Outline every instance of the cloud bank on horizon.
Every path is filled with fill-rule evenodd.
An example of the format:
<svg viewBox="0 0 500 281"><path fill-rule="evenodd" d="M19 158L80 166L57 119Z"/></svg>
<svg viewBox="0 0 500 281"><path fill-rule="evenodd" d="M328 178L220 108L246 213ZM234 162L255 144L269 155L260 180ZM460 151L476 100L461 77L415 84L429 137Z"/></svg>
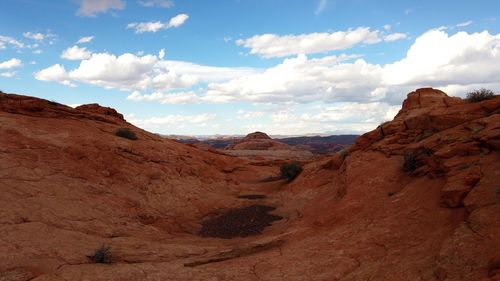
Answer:
<svg viewBox="0 0 500 281"><path fill-rule="evenodd" d="M242 134L257 130L273 134L336 133L362 133L395 116L407 93L416 88L430 86L439 88L452 95L463 96L468 90L484 87L500 92L500 35L493 9L471 12L468 18L458 17L436 22L429 26L419 26L419 19L405 19L425 8L402 6L399 14L376 25L370 25L371 19L366 19L366 24L356 25L346 18L344 24L334 23L326 16L343 11L341 1L317 0L306 13L303 7L288 7L294 14L299 10L310 16L302 20L305 28L291 24L295 29L287 26L298 18L282 11L282 25L268 25L264 21L273 21L273 12L260 18L247 12L266 8L264 2L258 5L244 1L223 3L224 12L212 7L197 7L179 1L161 0L80 0L76 8L71 0L67 8L77 9L68 18L85 28L59 30L47 20L33 20L33 29L16 31L0 29L0 79L18 84L12 90L72 104L88 102L96 102L115 107L124 112L130 122L152 131L167 134ZM233 23L231 27L221 27L217 20ZM44 89L28 87L30 83L44 85ZM368 6L366 13L370 14L376 8ZM11 3L10 9L21 8ZM54 96L53 89L63 94ZM255 19L256 27L248 27ZM105 23L107 31L98 26ZM98 92L89 97L88 91ZM491 5L500 6L491 0ZM45 9L54 9L49 4Z"/></svg>

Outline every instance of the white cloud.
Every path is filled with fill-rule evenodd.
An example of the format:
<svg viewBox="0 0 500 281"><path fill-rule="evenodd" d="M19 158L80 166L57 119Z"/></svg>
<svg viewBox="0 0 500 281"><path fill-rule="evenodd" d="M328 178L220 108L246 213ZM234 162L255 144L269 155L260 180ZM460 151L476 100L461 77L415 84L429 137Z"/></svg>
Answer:
<svg viewBox="0 0 500 281"><path fill-rule="evenodd" d="M171 0L139 0L138 3L143 6L146 7L154 7L169 8L174 6L174 2Z"/></svg>
<svg viewBox="0 0 500 281"><path fill-rule="evenodd" d="M52 77L42 76L46 80L80 82L131 91L142 91L129 94L128 100L156 102L166 104L244 102L257 103L261 106L272 105L282 105L305 106L319 101L334 105L318 109L316 113L294 114L289 110L257 110L264 112L274 112L267 118L284 126L267 127L279 132L287 128L305 131L314 128L325 130L336 130L332 124L343 124L341 128L357 126L363 130L388 118L387 111L392 116L395 110L392 105L399 106L407 92L419 87L431 86L448 90L455 94L467 89L485 87L499 92L500 62L500 34L495 35L485 32L468 34L464 32L449 34L443 30L433 29L419 36L412 45L403 59L384 65L374 64L355 56L326 56L318 58L308 58L305 54L285 59L280 63L267 69L209 67L181 61L167 61L160 59L161 55L140 57L130 54L119 56L108 54L93 54L90 59L82 61L79 67L67 73L64 68ZM351 113L355 108L362 108L363 114ZM128 74L122 74L123 70L128 70ZM330 120L328 124L320 120Z"/></svg>
<svg viewBox="0 0 500 281"><path fill-rule="evenodd" d="M389 24L387 24L382 27L387 31L391 30L392 28L393 27Z"/></svg>
<svg viewBox="0 0 500 281"><path fill-rule="evenodd" d="M46 81L56 81L62 84L67 86L74 87L75 85L71 83L69 76L63 66L59 64L57 64L50 67L37 72L35 72L34 76L37 80Z"/></svg>
<svg viewBox="0 0 500 281"><path fill-rule="evenodd" d="M78 11L77 10L77 15L82 16L95 17L99 13L104 13L110 10L121 10L125 8L126 3L122 0L80 0L80 7Z"/></svg>
<svg viewBox="0 0 500 281"><path fill-rule="evenodd" d="M340 31L329 33L315 33L296 35L286 35L282 36L274 34L270 34L256 35L250 38L237 40L236 44L250 49L250 54L257 54L265 58L278 57L282 57L299 54L309 54L327 52L337 50L341 50L350 48L357 44L363 43L366 44L372 44L380 42L379 31L372 31L367 27L360 27L355 29L350 29L346 31Z"/></svg>
<svg viewBox="0 0 500 281"><path fill-rule="evenodd" d="M346 103L338 103L322 108L319 112L312 114L303 114L299 117L302 121L306 121L322 123L330 123L335 122L344 123L348 122L355 123L380 123L391 119L396 115L400 108L400 105L391 106L383 102L359 103L348 102Z"/></svg>
<svg viewBox="0 0 500 281"><path fill-rule="evenodd" d="M61 55L61 58L69 60L80 60L89 59L91 56L93 54L84 47L80 47L75 45L75 46L70 47L63 51Z"/></svg>
<svg viewBox="0 0 500 281"><path fill-rule="evenodd" d="M36 51L35 49L32 53L36 55L38 55L42 53L42 50L38 49Z"/></svg>
<svg viewBox="0 0 500 281"><path fill-rule="evenodd" d="M389 42L391 42L407 38L407 34L403 33L391 33L393 34L389 34L385 36L384 37L384 41Z"/></svg>
<svg viewBox="0 0 500 281"><path fill-rule="evenodd" d="M8 78L10 78L14 77L17 73L16 71L11 71L9 72L4 72L0 73L0 76Z"/></svg>
<svg viewBox="0 0 500 281"><path fill-rule="evenodd" d="M192 91L188 92L164 93L158 92L154 92L149 95L141 95L139 91L135 91L127 97L127 100L138 101L154 101L158 102L162 104L192 104L200 102L200 98Z"/></svg>
<svg viewBox="0 0 500 281"><path fill-rule="evenodd" d="M452 85L485 84L494 83L500 76L500 34L495 35L485 32L469 34L464 32L449 35L443 30L433 29L419 36L409 50L404 59L385 65L370 64L361 58L352 63L347 63L333 56L328 56L316 59L310 59L303 55L287 59L281 63L260 73L241 77L226 82L209 84L206 93L199 98L214 102L239 102L246 101L262 103L283 103L292 101L298 103L307 103L319 100L327 102L370 102L385 101L396 104L400 103L406 91L425 86L446 87Z"/></svg>
<svg viewBox="0 0 500 281"><path fill-rule="evenodd" d="M16 58L12 58L12 59L6 61L0 62L0 69L10 69L22 66L22 62L21 60Z"/></svg>
<svg viewBox="0 0 500 281"><path fill-rule="evenodd" d="M56 38L57 36L49 31L46 32L48 33L32 32L24 32L23 35L26 38L36 41L40 43L44 41L48 41L46 42L51 45L55 43L56 42ZM35 43L37 44L28 45L27 47L33 49L39 47L39 44Z"/></svg>
<svg viewBox="0 0 500 281"><path fill-rule="evenodd" d="M145 119L131 119L130 122L134 124L139 126L143 126L151 128L152 127L165 126L165 125L169 126L176 125L176 126L187 123L194 124L202 124L205 122L212 120L216 118L216 114L202 113L204 114L190 115L173 114L161 117L153 117Z"/></svg>
<svg viewBox="0 0 500 281"><path fill-rule="evenodd" d="M94 36L89 36L85 37L81 37L76 43L77 44L89 43L90 42L94 39Z"/></svg>
<svg viewBox="0 0 500 281"><path fill-rule="evenodd" d="M463 22L456 25L456 27L465 27L470 25L474 22L470 20L469 21Z"/></svg>
<svg viewBox="0 0 500 281"><path fill-rule="evenodd" d="M157 62L157 56L149 55L139 57L129 53L118 56L105 53L95 53L88 59L81 61L79 67L69 73L69 77L74 80L104 87L109 88L129 89L145 87L144 83L147 83L148 74Z"/></svg>
<svg viewBox="0 0 500 281"><path fill-rule="evenodd" d="M238 114L237 117L239 119L252 119L259 118L263 116L264 116L264 112L260 111L248 111L240 110L236 113Z"/></svg>
<svg viewBox="0 0 500 281"><path fill-rule="evenodd" d="M140 23L134 22L135 23L130 23L127 25L127 29L135 29L135 33L156 32L162 29L164 29L175 28L180 26L185 23L185 21L190 17L186 14L180 14L172 18L167 22L155 21L157 22L144 22Z"/></svg>
<svg viewBox="0 0 500 281"><path fill-rule="evenodd" d="M45 35L41 33L24 32L23 35L25 37L33 40L40 41L44 40L45 39Z"/></svg>
<svg viewBox="0 0 500 281"><path fill-rule="evenodd" d="M238 78L222 83L209 83L206 95L207 99L216 102L229 102L242 101L279 103L292 101L302 103L306 103L318 100L324 100L330 102L342 100L356 101L361 100L369 100L383 98L384 94L377 89L380 83L382 72L382 66L368 64L360 58L353 63L343 63L349 56L329 56L318 59L309 59L304 55L300 55L295 58L285 59L282 63L263 72ZM355 95L351 93L360 93Z"/></svg>
<svg viewBox="0 0 500 281"><path fill-rule="evenodd" d="M0 50L3 49L5 49L7 44L14 46L16 48L24 48L24 43L21 42L11 37L5 36L0 35Z"/></svg>
<svg viewBox="0 0 500 281"><path fill-rule="evenodd" d="M169 27L178 27L185 23L185 21L190 17L186 14L180 14L170 19L169 23Z"/></svg>
<svg viewBox="0 0 500 281"><path fill-rule="evenodd" d="M191 87L198 83L208 83L225 81L246 75L250 75L258 71L250 68L212 67L177 61L168 61L162 60L164 52L160 51L158 56L152 55L139 56L127 53L119 56L106 53L94 53L87 59L81 61L79 67L68 72L64 71L67 75L46 77L43 81L54 81L58 82L70 80L101 86L107 88L113 88L125 90L142 90L151 89L155 91L167 91L171 90ZM60 69L60 65L54 69Z"/></svg>
<svg viewBox="0 0 500 281"><path fill-rule="evenodd" d="M429 31L418 37L407 53L405 58L394 63L386 65L384 69L383 83L389 85L407 85L416 86L420 85L443 86L454 84L464 85L468 84L497 82L500 75L500 34L493 35L486 31L479 33L471 33L461 32L451 35L442 30L434 30Z"/></svg>

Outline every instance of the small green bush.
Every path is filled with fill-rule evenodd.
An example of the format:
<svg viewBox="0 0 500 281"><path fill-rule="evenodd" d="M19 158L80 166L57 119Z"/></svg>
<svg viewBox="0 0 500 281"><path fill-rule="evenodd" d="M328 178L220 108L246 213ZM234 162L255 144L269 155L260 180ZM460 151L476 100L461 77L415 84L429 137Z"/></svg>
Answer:
<svg viewBox="0 0 500 281"><path fill-rule="evenodd" d="M472 91L472 92L467 93L466 97L469 102L479 102L484 100L491 99L495 97L495 94L490 90L482 88L482 89Z"/></svg>
<svg viewBox="0 0 500 281"><path fill-rule="evenodd" d="M296 178L302 171L303 170L299 163L295 161L294 162L286 163L282 164L280 167L281 178L285 179L289 182Z"/></svg>
<svg viewBox="0 0 500 281"><path fill-rule="evenodd" d="M412 153L406 153L404 156L403 167L402 165L402 170L407 173L410 173L414 171L418 168L418 161L416 155Z"/></svg>
<svg viewBox="0 0 500 281"><path fill-rule="evenodd" d="M111 253L111 248L110 246L102 245L102 246L95 250L95 251L92 255L88 256L87 256L92 262L97 263L109 264L113 263L113 257Z"/></svg>
<svg viewBox="0 0 500 281"><path fill-rule="evenodd" d="M134 132L127 128L119 128L115 133L116 137L117 136L131 140L136 140L138 139Z"/></svg>

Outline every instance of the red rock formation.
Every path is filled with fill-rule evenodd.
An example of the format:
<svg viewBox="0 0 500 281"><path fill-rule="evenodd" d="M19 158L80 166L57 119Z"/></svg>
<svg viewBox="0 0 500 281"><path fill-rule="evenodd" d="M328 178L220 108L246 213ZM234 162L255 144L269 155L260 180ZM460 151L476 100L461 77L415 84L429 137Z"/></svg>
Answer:
<svg viewBox="0 0 500 281"><path fill-rule="evenodd" d="M77 110L83 111L86 112L99 114L109 116L115 117L120 120L124 121L123 115L119 113L114 109L109 107L103 107L98 104L85 104L87 105L82 105L75 108Z"/></svg>
<svg viewBox="0 0 500 281"><path fill-rule="evenodd" d="M500 276L500 153L500 97L477 103L469 103L432 89L420 89L410 94L395 119L360 137L349 153L308 163L300 176L290 183L268 180L279 172L277 166L257 166L240 159L205 151L148 133L95 106L92 110L80 110L34 98L0 94L0 280L355 280L499 280ZM233 239L204 238L197 235L203 221L217 216L230 208L251 206L256 204L278 207L273 213L285 218L275 222L260 235ZM114 264L94 264L87 258L102 245L110 245ZM139 140L133 141L115 136L113 132L122 127L132 130ZM412 154L415 161L407 173L402 168L405 154Z"/></svg>
<svg viewBox="0 0 500 281"><path fill-rule="evenodd" d="M293 147L275 140L271 139L267 134L260 132L255 132L249 134L242 139L234 142L234 143L230 145L225 149L232 150L298 150Z"/></svg>

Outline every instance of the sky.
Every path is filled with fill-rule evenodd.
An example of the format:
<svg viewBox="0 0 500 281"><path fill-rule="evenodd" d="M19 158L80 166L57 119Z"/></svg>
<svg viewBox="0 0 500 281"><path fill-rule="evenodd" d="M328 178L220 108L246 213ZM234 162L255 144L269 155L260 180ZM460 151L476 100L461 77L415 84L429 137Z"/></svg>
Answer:
<svg viewBox="0 0 500 281"><path fill-rule="evenodd" d="M155 133L184 135L245 134L255 131L262 131L274 135L328 134L361 134L394 117L408 93L420 87L434 87L454 96L464 97L469 90L487 88L500 93L500 0L444 0L438 1L416 0L194 0L2 0L0 4L0 91L39 97L72 106L94 103L115 108L132 124Z"/></svg>

